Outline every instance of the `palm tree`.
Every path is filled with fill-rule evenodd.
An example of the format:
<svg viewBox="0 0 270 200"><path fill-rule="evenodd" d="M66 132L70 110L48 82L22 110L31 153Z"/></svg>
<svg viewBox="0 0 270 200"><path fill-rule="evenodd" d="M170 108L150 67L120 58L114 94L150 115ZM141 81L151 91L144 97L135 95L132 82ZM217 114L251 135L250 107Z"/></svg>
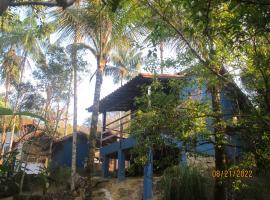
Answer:
<svg viewBox="0 0 270 200"><path fill-rule="evenodd" d="M77 44L81 41L80 29L78 21L74 22L74 21L69 22L64 18L72 18L71 15L68 10L62 9L63 10L59 9L55 11L54 10L53 15L56 19L55 24L60 25L60 29L62 32L62 34L59 39L65 38L67 33L73 38L73 44L69 46L71 47L71 59L73 71L73 106L73 129L72 150L72 154L71 175L71 190L72 192L75 188L76 168L77 146L77 101L78 99L77 92L78 74L77 53L79 49ZM80 6L81 0L76 0L75 3L75 8L71 11L74 15L78 15L78 14L80 10ZM66 118L68 117L69 101L70 101L68 96L68 104L66 110ZM66 132L67 124L67 120L65 123L65 134Z"/></svg>
<svg viewBox="0 0 270 200"><path fill-rule="evenodd" d="M120 81L121 86L123 85L123 81L125 80L129 80L138 74L140 71L141 66L142 62L142 54L141 52L137 52L137 48L129 48L124 46L118 49L114 52L112 53L111 60L113 65L111 66L108 65L105 70L105 75L108 76L112 76L115 83L119 83Z"/></svg>
<svg viewBox="0 0 270 200"><path fill-rule="evenodd" d="M89 49L96 59L96 64L97 68L95 73L96 77L93 106L94 107L92 115L89 140L89 156L87 166L89 172L93 173L94 166L95 144L97 132L97 128L99 109L99 103L103 74L108 62L111 51L115 48L116 44L123 43L127 43L128 41L127 35L132 35L127 30L126 23L130 22L126 19L130 18L130 13L133 12L133 8L129 6L128 8L122 7L118 9L114 9L113 13L111 7L103 4L101 0L97 0L82 4L79 12L71 8L66 10L59 18L60 30L62 30L65 36L70 35L74 35L74 27L79 26L80 33L85 39L86 37L87 44L80 44L80 47ZM89 194L91 197L91 188Z"/></svg>
<svg viewBox="0 0 270 200"><path fill-rule="evenodd" d="M93 173L94 169L95 144L96 140L99 109L99 104L102 82L104 70L106 69L109 59L109 57L113 49L115 49L117 44L120 44L120 41L123 45L129 43L128 32L127 32L123 23L125 18L129 18L128 17L131 11L127 9L125 13L123 10L118 10L118 12L111 12L110 7L103 6L100 1L90 3L88 7L86 12L84 13L82 22L84 23L83 28L90 37L90 45L86 46L93 54L96 58L96 80L95 87L93 104L93 108L90 131L90 135L89 139L90 143L89 147L88 170Z"/></svg>
<svg viewBox="0 0 270 200"><path fill-rule="evenodd" d="M4 61L1 68L1 77L4 82L5 88L4 107L7 107L8 97L8 96L10 89L10 85L12 81L17 81L19 76L19 70L20 60L16 54L15 50L11 49L7 52L7 53L4 59ZM3 116L2 134L0 150L0 155L2 156L4 153L4 146L6 139L6 118L7 117Z"/></svg>
<svg viewBox="0 0 270 200"><path fill-rule="evenodd" d="M52 26L49 24L38 25L35 16L28 16L23 20L19 20L15 18L13 22L11 22L11 26L7 27L7 24L1 34L0 43L0 49L10 48L12 45L13 49L23 50L22 56L25 56L33 58L33 61L37 60L44 60L45 58L44 53L42 49L42 43L46 42L53 30Z"/></svg>
<svg viewBox="0 0 270 200"><path fill-rule="evenodd" d="M22 56L16 55L17 63L18 67L19 65L18 85L22 84L24 70L26 63L30 64L27 59L29 56L37 60L44 60L44 55L42 49L41 51L41 46L40 41L46 39L49 35L51 30L50 25L46 25L42 27L38 26L35 17L31 16L27 17L22 21L17 18L13 16L12 21L9 27L6 22L3 24L0 42L1 49L9 48L11 47L14 49L21 50L23 51ZM9 152L12 146L15 128L16 116L13 116L12 119L11 137L9 145ZM16 113L19 107L19 99L22 95L19 88L17 94L13 111ZM5 133L5 128L3 132L2 138L4 139Z"/></svg>
<svg viewBox="0 0 270 200"><path fill-rule="evenodd" d="M74 190L75 188L76 169L76 165L77 149L77 81L78 83L77 74L78 70L77 61L77 50L74 46L72 49L72 56L73 76L74 76L73 79L74 89L73 87L74 95L74 101L73 120L73 130L72 149L72 157L71 176L71 190ZM75 28L75 32L74 45L76 45L79 41L79 36L80 38L78 26Z"/></svg>
<svg viewBox="0 0 270 200"><path fill-rule="evenodd" d="M64 125L64 136L68 135L67 134L68 127L69 111L70 103L71 99L71 95L74 95L71 93L72 89L72 83L73 73L71 73L69 78L70 82L68 84L68 90L69 92L67 94L67 100L65 112Z"/></svg>

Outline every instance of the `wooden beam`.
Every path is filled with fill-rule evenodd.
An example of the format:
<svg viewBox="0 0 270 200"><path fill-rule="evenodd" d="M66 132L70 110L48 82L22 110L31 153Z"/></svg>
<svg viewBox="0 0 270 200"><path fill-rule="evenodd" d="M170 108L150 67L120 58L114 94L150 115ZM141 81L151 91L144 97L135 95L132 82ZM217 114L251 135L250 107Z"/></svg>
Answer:
<svg viewBox="0 0 270 200"><path fill-rule="evenodd" d="M102 131L105 131L106 129L106 112L103 112L102 115L103 118L102 119L103 126L102 127Z"/></svg>

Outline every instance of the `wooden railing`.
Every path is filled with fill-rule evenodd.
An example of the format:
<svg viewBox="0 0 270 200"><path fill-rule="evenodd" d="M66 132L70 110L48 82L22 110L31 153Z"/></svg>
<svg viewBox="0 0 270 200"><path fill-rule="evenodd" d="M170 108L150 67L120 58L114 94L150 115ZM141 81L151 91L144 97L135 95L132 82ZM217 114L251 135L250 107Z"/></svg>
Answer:
<svg viewBox="0 0 270 200"><path fill-rule="evenodd" d="M115 138L115 141L122 140L120 139L124 139L128 136L126 131L124 129L124 125L128 124L131 122L131 118L133 117L135 113L129 113L107 124L103 128L104 131L101 133L100 140L100 147L102 147L104 143L108 142L110 139ZM103 136L109 133L109 135L105 137ZM126 120L124 120L128 118L130 119Z"/></svg>

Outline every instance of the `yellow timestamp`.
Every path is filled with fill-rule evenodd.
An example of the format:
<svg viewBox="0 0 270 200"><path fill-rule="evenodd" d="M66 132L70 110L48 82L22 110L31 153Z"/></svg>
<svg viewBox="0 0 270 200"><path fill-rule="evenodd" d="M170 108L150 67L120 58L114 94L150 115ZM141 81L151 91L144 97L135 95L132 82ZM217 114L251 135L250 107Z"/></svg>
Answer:
<svg viewBox="0 0 270 200"><path fill-rule="evenodd" d="M242 169L243 170L237 169L233 170L213 170L212 173L212 177L219 178L252 178L253 176L253 172L252 170L248 170Z"/></svg>

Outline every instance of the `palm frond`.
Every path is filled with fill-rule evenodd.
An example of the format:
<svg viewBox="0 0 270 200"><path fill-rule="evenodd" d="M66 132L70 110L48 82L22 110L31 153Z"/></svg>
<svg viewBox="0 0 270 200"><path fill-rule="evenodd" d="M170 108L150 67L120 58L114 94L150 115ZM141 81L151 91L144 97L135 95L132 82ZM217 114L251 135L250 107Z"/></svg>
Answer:
<svg viewBox="0 0 270 200"><path fill-rule="evenodd" d="M13 113L12 109L3 107L0 107L0 116L8 116L15 115L22 116L26 116L39 119L42 121L46 122L47 120L41 116L39 115L33 114L35 113L25 112L17 112Z"/></svg>

